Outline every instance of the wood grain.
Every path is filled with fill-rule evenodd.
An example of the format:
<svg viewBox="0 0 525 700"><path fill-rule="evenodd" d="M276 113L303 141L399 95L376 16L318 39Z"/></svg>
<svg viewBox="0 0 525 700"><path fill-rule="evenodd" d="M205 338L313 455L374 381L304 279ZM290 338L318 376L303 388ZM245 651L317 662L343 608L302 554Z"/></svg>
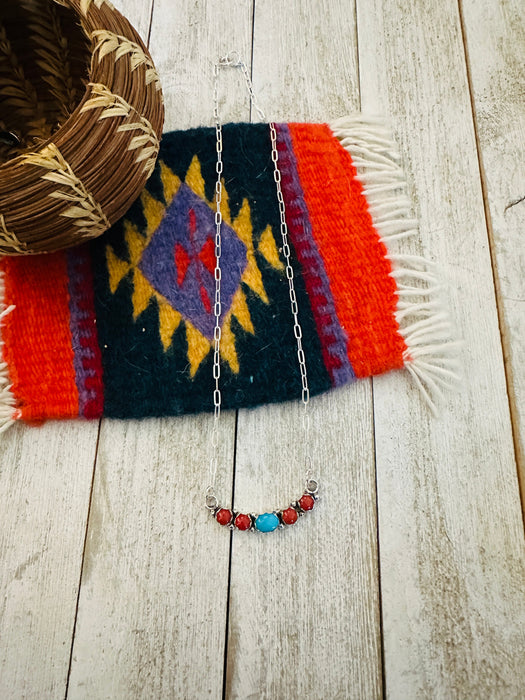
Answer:
<svg viewBox="0 0 525 700"><path fill-rule="evenodd" d="M228 0L223 3L205 3L188 0L155 0L151 41L151 51L162 78L166 104L166 116L165 131L213 125L213 65L218 59L234 49L244 56L251 55L252 0ZM225 71L221 79L220 110L226 120L246 120L249 114L249 100L239 75L234 71Z"/></svg>
<svg viewBox="0 0 525 700"><path fill-rule="evenodd" d="M93 423L50 423L41 428L16 426L0 438L0 698L135 700L139 698L381 698L522 698L525 685L524 542L507 386L511 392L518 449L523 445L523 395L522 250L519 237L523 224L523 111L520 63L523 47L523 26L518 0L472 0L410 3L357 0L356 7L342 0L225 0L216 4L187 0L115 0L151 46L166 91L167 130L213 123L212 64L233 48L253 61L253 79L261 104L271 119L326 120L359 108L391 116L421 228L421 241L412 248L437 261L463 348L464 382L437 419L432 419L404 373L367 381L313 400L311 440L302 442L299 405L289 404L246 411L223 415L220 494L231 491L235 458L235 506L251 510L279 507L301 490L305 449L319 466L323 497L315 511L290 530L267 536L228 532L211 523L201 503L210 453L210 416L139 421L103 421L97 455L98 426ZM250 111L240 73L226 71L221 84L221 111L225 119L248 120ZM505 371L498 319L501 323L507 363Z"/></svg>
<svg viewBox="0 0 525 700"><path fill-rule="evenodd" d="M205 416L200 418L135 421L104 421L101 433L90 516L68 697L80 698L221 697L222 690L229 542L228 534L213 525L203 505L203 490L209 457L209 418ZM232 424L225 420L222 458L227 466L233 463ZM224 481L232 478L228 468L223 475Z"/></svg>
<svg viewBox="0 0 525 700"><path fill-rule="evenodd" d="M51 422L41 428L17 426L0 437L0 492L2 499L0 518L0 685L0 697L11 698L55 698L65 695L78 592L97 441L98 423ZM147 30L151 5L137 0L133 2L128 0L126 9L134 16L135 24L143 34Z"/></svg>
<svg viewBox="0 0 525 700"><path fill-rule="evenodd" d="M522 3L517 0L481 3L465 0L461 5L477 134L486 204L502 335L517 454L521 477L522 505L525 511L525 372L525 246L523 242L525 223L525 85L523 70L525 62L525 26Z"/></svg>
<svg viewBox="0 0 525 700"><path fill-rule="evenodd" d="M79 582L96 444L97 425L67 422L60 425L50 423L41 428L28 428L19 424L0 437L0 491L2 505L0 515L0 697L35 699L63 697L65 693Z"/></svg>
<svg viewBox="0 0 525 700"><path fill-rule="evenodd" d="M309 445L302 444L301 407L288 405L241 412L239 419L235 487L235 507L259 512L284 506L302 493L305 457L309 455L320 472L322 496L315 510L290 529L270 535L234 536L232 556L228 653L227 698L284 698L293 690L300 698L381 698L381 650L379 613L372 414L362 408L370 403L370 384L365 383L312 400L312 427Z"/></svg>
<svg viewBox="0 0 525 700"><path fill-rule="evenodd" d="M352 5L343 1L318 0L292 1L285 4L272 0L256 4L254 23L253 80L256 93L268 118L278 121L325 121L340 117L359 108L359 94L357 60L356 18Z"/></svg>
<svg viewBox="0 0 525 700"><path fill-rule="evenodd" d="M438 420L431 420L404 376L389 375L374 381L374 396L386 692L392 698L521 697L524 681L523 588L525 556L512 437L484 211L458 9L454 2L393 3L376 0L358 3L359 53L363 109L391 113L421 222L422 251L438 262L440 274L448 284L448 300L463 340L464 386L459 394L451 397Z"/></svg>
<svg viewBox="0 0 525 700"><path fill-rule="evenodd" d="M69 698L169 698L202 697L218 698L222 697L230 540L228 533L215 525L204 508L204 492L208 479L212 420L208 416L128 422L104 421L100 438L69 687ZM231 48L224 45L224 35L232 36L231 25L237 29L235 46L243 47L250 43L251 9L246 3L222 3L218 8L187 1L155 0L151 34L151 45L164 88L168 114L167 129L210 122L213 117L212 65L218 56ZM221 490L231 493L235 427L235 414L225 415L221 425ZM246 102L232 114L234 118L247 118Z"/></svg>
<svg viewBox="0 0 525 700"><path fill-rule="evenodd" d="M317 510L288 531L254 537L234 536L232 553L228 653L227 698L283 698L291 693L310 698L381 698L381 674L373 440L370 384L366 382L312 401L312 430L308 446L304 444L300 405L289 404L239 412L235 484L235 507L256 512L282 507L302 493L307 455L319 470L323 497ZM254 23L254 49L253 80L259 100L269 117L289 121L328 120L358 108L355 17L349 4L312 2L257 2Z"/></svg>

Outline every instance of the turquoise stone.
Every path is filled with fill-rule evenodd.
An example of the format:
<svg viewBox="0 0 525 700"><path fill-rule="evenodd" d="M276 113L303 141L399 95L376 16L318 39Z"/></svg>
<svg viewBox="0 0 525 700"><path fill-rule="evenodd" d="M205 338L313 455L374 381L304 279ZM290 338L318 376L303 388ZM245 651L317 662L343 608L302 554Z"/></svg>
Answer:
<svg viewBox="0 0 525 700"><path fill-rule="evenodd" d="M279 521L278 516L273 513L265 513L260 515L256 518L255 525L256 529L261 532L271 532L275 530L279 525Z"/></svg>

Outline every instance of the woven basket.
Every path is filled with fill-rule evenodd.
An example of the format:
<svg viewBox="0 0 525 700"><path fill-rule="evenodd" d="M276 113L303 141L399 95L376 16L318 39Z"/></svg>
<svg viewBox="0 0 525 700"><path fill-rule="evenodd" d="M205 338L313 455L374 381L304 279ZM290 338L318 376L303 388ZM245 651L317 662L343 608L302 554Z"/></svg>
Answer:
<svg viewBox="0 0 525 700"><path fill-rule="evenodd" d="M148 51L129 22L105 0L0 0L0 254L11 255L50 252L76 245L100 235L124 214L139 194L155 165L164 118L163 100L159 79Z"/></svg>

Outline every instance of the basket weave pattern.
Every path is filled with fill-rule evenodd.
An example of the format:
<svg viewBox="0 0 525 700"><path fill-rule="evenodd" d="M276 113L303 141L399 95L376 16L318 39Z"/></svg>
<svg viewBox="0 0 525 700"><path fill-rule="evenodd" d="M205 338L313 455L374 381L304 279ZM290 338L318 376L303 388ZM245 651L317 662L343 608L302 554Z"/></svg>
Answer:
<svg viewBox="0 0 525 700"><path fill-rule="evenodd" d="M75 245L100 235L124 214L139 194L152 171L157 157L164 116L162 93L158 76L148 51L131 25L107 0L15 0L15 6L0 12L0 131L14 133L21 143L5 143L0 148L0 254L11 255L50 252Z"/></svg>

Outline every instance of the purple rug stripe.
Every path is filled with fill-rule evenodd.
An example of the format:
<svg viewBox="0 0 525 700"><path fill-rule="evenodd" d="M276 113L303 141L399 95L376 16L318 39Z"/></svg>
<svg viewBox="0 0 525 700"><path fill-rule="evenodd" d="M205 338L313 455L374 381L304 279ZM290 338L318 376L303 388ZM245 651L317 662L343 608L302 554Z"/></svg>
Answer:
<svg viewBox="0 0 525 700"><path fill-rule="evenodd" d="M288 208L298 212L292 219L296 230L302 233L295 235L296 253L305 273L313 278L312 287L326 299L326 304L316 307L325 320L321 323L317 318L317 328L324 351L331 357L336 359L338 366L329 368L333 386L339 386L354 380L355 376L347 354L347 336L339 322L329 281L322 258L313 237L308 209L300 181L289 128L286 124L276 124L279 151L279 165L282 175L282 185Z"/></svg>
<svg viewBox="0 0 525 700"><path fill-rule="evenodd" d="M96 398L96 391L86 387L86 382L89 378L94 377L95 373L84 360L94 360L94 355L92 349L82 342L82 338L89 338L89 333L85 331L86 322L91 315L85 307L83 295L86 288L86 281L84 277L84 271L89 262L87 247L77 247L67 252L67 264L69 283L70 328L72 339L72 347L74 354L74 366L79 397L79 415L83 416L88 403Z"/></svg>

